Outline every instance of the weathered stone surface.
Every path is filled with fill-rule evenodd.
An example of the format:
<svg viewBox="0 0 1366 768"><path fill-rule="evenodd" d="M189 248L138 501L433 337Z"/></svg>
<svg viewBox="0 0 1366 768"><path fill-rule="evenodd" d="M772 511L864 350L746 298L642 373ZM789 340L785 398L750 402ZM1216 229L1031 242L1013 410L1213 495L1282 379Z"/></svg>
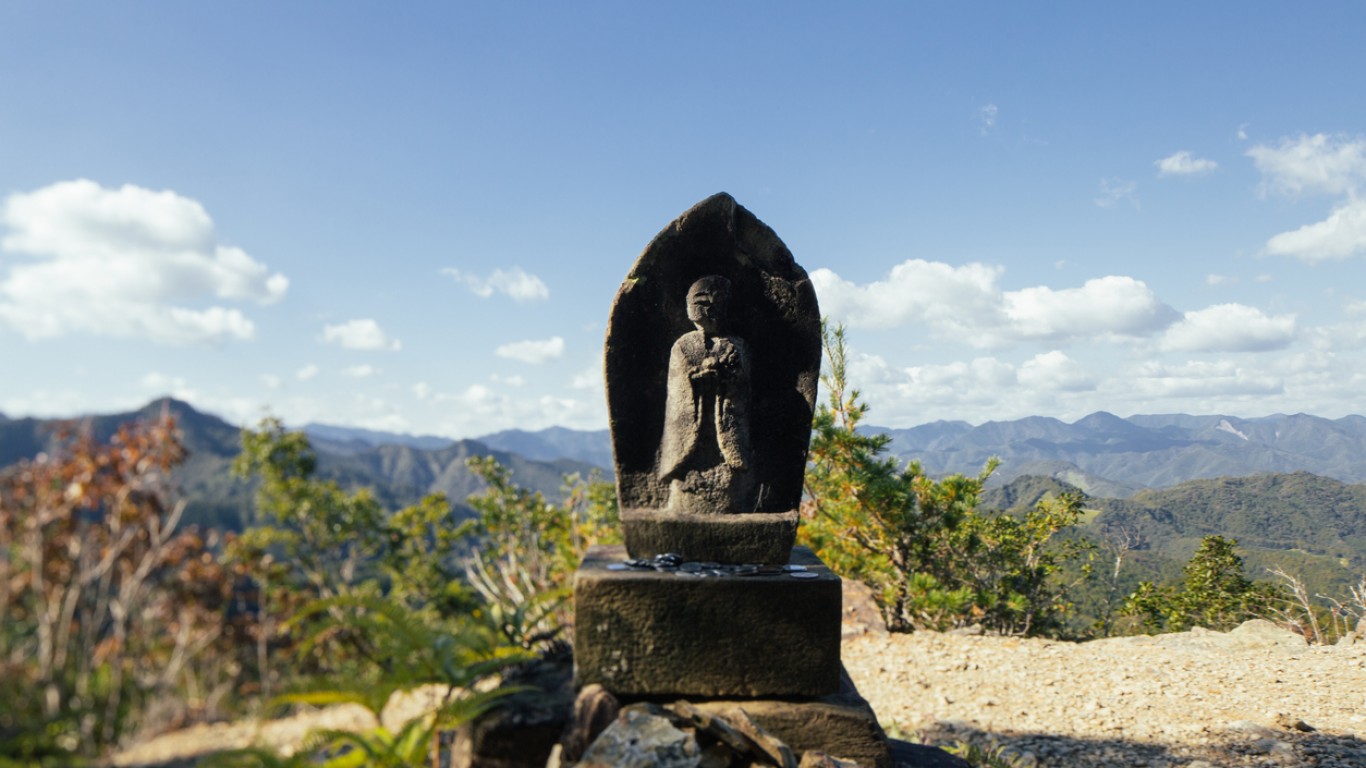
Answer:
<svg viewBox="0 0 1366 768"><path fill-rule="evenodd" d="M858 763L851 761L846 761L819 751L812 750L804 753L798 768L858 768Z"/></svg>
<svg viewBox="0 0 1366 768"><path fill-rule="evenodd" d="M834 694L803 700L762 699L750 700L695 700L691 702L698 710L727 718L737 709L742 709L748 718L799 755L814 750L856 762L866 768L890 768L893 764L888 748L888 741L870 705L860 694L848 676L841 669L839 690Z"/></svg>
<svg viewBox="0 0 1366 768"><path fill-rule="evenodd" d="M615 720L619 713L620 705L617 698L596 683L584 687L578 694L574 701L568 724L560 741L562 748L561 756L563 761L570 764L578 762L591 743Z"/></svg>
<svg viewBox="0 0 1366 768"><path fill-rule="evenodd" d="M710 560L725 563L786 563L795 543L798 515L797 511L738 515L700 515L670 511L640 510L623 510L621 514L626 547L633 558L649 558L668 552L676 552L686 560Z"/></svg>
<svg viewBox="0 0 1366 768"><path fill-rule="evenodd" d="M724 192L695 205L655 237L634 264L614 302L605 345L606 384L620 508L708 517L794 511L798 507L820 366L820 315L813 286L776 234ZM634 538L629 533L640 517L628 516L624 521L630 541L657 542L664 535L684 537L664 547L667 552L690 549L713 561L722 557L687 542L695 527L665 526ZM782 553L766 562L786 562Z"/></svg>
<svg viewBox="0 0 1366 768"><path fill-rule="evenodd" d="M451 761L452 768L524 768L528 766L544 766L553 747L561 737L575 700L568 658L553 656L515 668L506 675L504 685L528 688L505 699L499 706L459 728L456 732Z"/></svg>
<svg viewBox="0 0 1366 768"><path fill-rule="evenodd" d="M698 696L821 696L839 691L841 581L806 548L794 548L791 561L808 569L809 578L795 578L785 573L744 577L702 578L666 571L608 570L627 556L623 547L592 547L575 577L575 678L579 687L597 682L618 696L644 694Z"/></svg>
<svg viewBox="0 0 1366 768"><path fill-rule="evenodd" d="M616 720L593 742L577 764L578 768L695 768L701 764L702 754L694 734L676 727L669 717L646 706L638 705L624 709Z"/></svg>

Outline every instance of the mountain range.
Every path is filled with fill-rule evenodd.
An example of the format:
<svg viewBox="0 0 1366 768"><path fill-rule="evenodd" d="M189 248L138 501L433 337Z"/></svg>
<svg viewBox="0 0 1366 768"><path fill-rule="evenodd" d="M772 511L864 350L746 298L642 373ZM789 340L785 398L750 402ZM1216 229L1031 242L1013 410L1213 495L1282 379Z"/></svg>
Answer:
<svg viewBox="0 0 1366 768"><path fill-rule="evenodd" d="M396 509L415 502L428 493L445 492L459 516L474 514L464 501L485 486L465 465L471 456L492 456L510 470L513 482L558 500L564 477L575 473L586 477L598 470L595 466L570 458L532 459L473 440L410 437L390 442L386 433L309 425L318 434L309 436L318 458L318 477L333 479L346 488L368 487L387 508ZM240 429L213 415L201 412L184 402L168 398L153 402L134 412L84 417L72 420L0 419L0 468L52 449L62 424L88 430L98 440L107 440L123 422L155 419L165 409L175 417L189 456L176 472L176 479L187 504L184 522L240 530L253 519L253 485L232 475L231 463L240 450Z"/></svg>
<svg viewBox="0 0 1366 768"><path fill-rule="evenodd" d="M1082 492L1087 513L1080 532L1097 542L1123 532L1136 545L1124 578L1129 589L1140 579L1173 579L1206 534L1237 537L1253 576L1262 577L1264 568L1279 565L1304 574L1315 588L1341 595L1366 569L1366 420L1357 416L1331 420L1300 414L1250 418L1178 415L1119 417L1099 412L1071 424L1040 417L972 426L963 422L938 422L909 429L869 429L891 437L890 450L901 459L920 461L930 474L977 473L991 455L1003 460L982 503L987 508L1009 510L1032 506L1041 498L1064 492ZM472 514L465 501L484 486L465 466L470 456L492 456L511 471L514 482L557 500L566 474L610 476L611 454L608 432L554 428L538 431L508 430L468 441L312 424L304 428L318 455L318 474L349 488L368 487L387 508L397 509L433 492L445 492L459 517ZM186 522L238 531L253 522L253 485L231 475L231 464L240 449L240 429L178 400L162 399L133 412L63 421L0 417L0 468L51 449L60 425L73 423L102 441L128 420L155 418L164 408L176 417L190 456L176 472L187 505Z"/></svg>
<svg viewBox="0 0 1366 768"><path fill-rule="evenodd" d="M931 475L978 472L990 456L1003 459L991 487L1004 488L1020 477L1044 476L1098 498L1127 499L1140 506L1154 500L1151 492L1199 479L1248 477L1264 473L1290 473L1304 487L1303 472L1346 484L1366 482L1366 418L1355 415L1333 420L1301 414L1246 419L1228 416L1150 415L1121 418L1101 411L1069 424L1053 418L1037 417L975 425L944 420L907 429L869 428L891 437L890 451L903 460L918 460ZM468 441L312 424L304 428L318 453L320 474L352 487L369 486L384 503L401 507L430 492L444 491L458 506L482 485L464 466L468 457L491 455L513 471L513 481L556 498L565 474L601 472L610 477L611 452L608 432L552 428L538 431L508 430ZM178 400L164 399L130 413L86 417L82 421L101 440L130 419L155 417L164 407L177 417L191 455L181 470L182 487L193 502L192 517L236 526L249 518L251 487L230 475L229 467L239 448L239 429ZM0 418L0 467L49 449L58 422L53 420ZM1233 522L1197 514L1207 527L1225 529ZM1308 495L1336 499L1343 494L1320 486ZM1347 551L1366 551L1366 540L1351 539Z"/></svg>
<svg viewBox="0 0 1366 768"><path fill-rule="evenodd" d="M1366 417L1350 416L1334 420L1302 414L1269 416L1249 419L1222 415L1135 415L1126 419L1099 411L1070 424L1052 418L1036 417L971 426L965 422L941 421L906 429L871 429L891 436L890 450L902 459L919 461L930 475L979 472L990 456L1001 458L997 483L1025 475L1044 475L1061 479L1096 496L1126 498L1144 489L1167 488L1192 479L1246 476L1264 472L1287 473L1304 471L1350 483L1366 482Z"/></svg>
<svg viewBox="0 0 1366 768"><path fill-rule="evenodd" d="M940 421L905 429L869 427L866 432L891 436L889 451L903 461L918 460L929 474L939 476L955 473L977 474L993 455L1002 461L991 483L996 487L1017 477L1037 475L1054 477L1097 497L1126 498L1145 489L1167 488L1194 479L1247 476L1262 473L1307 472L1349 483L1366 483L1366 416L1349 416L1334 420L1303 414L1244 418L1222 415L1137 415L1125 418L1099 411L1069 424L1047 416L991 422L976 426L960 421ZM571 458L611 471L610 437L606 431L579 431L555 427L538 431L510 430L474 438L485 446L542 461ZM387 443L426 447L439 439L312 425L305 428L313 438L372 444Z"/></svg>

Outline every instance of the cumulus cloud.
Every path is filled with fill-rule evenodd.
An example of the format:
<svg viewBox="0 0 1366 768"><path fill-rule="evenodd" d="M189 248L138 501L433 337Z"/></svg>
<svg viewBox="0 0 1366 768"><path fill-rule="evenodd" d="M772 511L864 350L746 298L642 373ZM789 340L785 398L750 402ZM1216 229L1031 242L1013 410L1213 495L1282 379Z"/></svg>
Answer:
<svg viewBox="0 0 1366 768"><path fill-rule="evenodd" d="M1054 350L1037 355L1020 366L1017 374L1020 384L1036 390L1078 392L1093 390L1097 385L1096 379L1079 363L1060 351Z"/></svg>
<svg viewBox="0 0 1366 768"><path fill-rule="evenodd" d="M1326 220L1302 226L1295 230L1276 235L1269 239L1266 245L1266 252L1275 255L1290 256L1312 263L1335 259L1343 259L1366 251L1366 199L1353 198L1335 208Z"/></svg>
<svg viewBox="0 0 1366 768"><path fill-rule="evenodd" d="M380 369L375 366L368 364L360 364L347 367L341 370L343 376L359 379L368 378L380 374Z"/></svg>
<svg viewBox="0 0 1366 768"><path fill-rule="evenodd" d="M1238 352L1265 351L1285 348L1296 339L1296 317L1292 314L1270 316L1255 308L1230 302L1186 313L1182 320L1172 325L1166 332L1161 343L1162 349L1191 352Z"/></svg>
<svg viewBox="0 0 1366 768"><path fill-rule="evenodd" d="M1190 151L1182 150L1154 162L1157 167L1159 176L1185 176L1205 174L1214 171L1218 166L1217 162L1207 159L1195 157Z"/></svg>
<svg viewBox="0 0 1366 768"><path fill-rule="evenodd" d="M401 349L401 342L387 335L374 319L352 319L344 323L327 325L323 330L322 338L324 342L336 344L348 349L357 350L383 350L396 351Z"/></svg>
<svg viewBox="0 0 1366 768"><path fill-rule="evenodd" d="M1336 195L1354 191L1366 175L1366 139L1321 134L1303 135L1293 138L1284 138L1275 146L1260 144L1249 149L1247 153L1263 176L1262 191L1291 195L1306 193L1318 193Z"/></svg>
<svg viewBox="0 0 1366 768"><path fill-rule="evenodd" d="M499 346L494 352L497 356L522 362L536 364L561 357L565 346L563 338L557 336L543 340L528 340L510 343Z"/></svg>
<svg viewBox="0 0 1366 768"><path fill-rule="evenodd" d="M978 325L983 317L998 317L1001 311L997 282L1003 269L974 262L957 268L944 263L913 259L894 266L885 279L861 287L845 280L829 269L816 269L810 275L823 311L852 327L890 328L913 323L928 323L949 331L958 330L966 333Z"/></svg>
<svg viewBox="0 0 1366 768"><path fill-rule="evenodd" d="M298 380L303 381L307 381L316 377L321 369L315 364L307 364L296 371L295 375Z"/></svg>
<svg viewBox="0 0 1366 768"><path fill-rule="evenodd" d="M0 205L0 224L6 228L0 250L20 255L0 281L0 319L31 339L76 333L145 338L161 343L184 344L253 338L255 326L239 309L203 304L217 300L269 304L282 299L289 285L283 274L273 273L241 249L220 243L212 220L199 202L168 190L159 192L131 185L111 190L88 180L75 180L8 196Z"/></svg>
<svg viewBox="0 0 1366 768"><path fill-rule="evenodd" d="M1250 395L1264 396L1284 393L1284 383L1280 378L1262 373L1227 361L1194 361L1171 366L1156 363L1145 366L1134 373L1132 380L1137 391L1141 396L1159 399L1202 397L1216 396L1221 398Z"/></svg>
<svg viewBox="0 0 1366 768"><path fill-rule="evenodd" d="M1145 283L1127 276L1109 276L1088 280L1079 288L1055 289L1043 286L1003 292L997 284L1003 269L974 263L957 268L940 262L909 260L894 267L886 278L860 287L843 279L829 269L815 269L811 274L823 312L852 327L889 328L915 324L928 326L937 337L959 339L976 347L996 346L1017 340L1047 340L1145 336L1158 332L1180 316L1161 301Z"/></svg>
<svg viewBox="0 0 1366 768"><path fill-rule="evenodd" d="M544 300L549 298L549 289L539 277L526 272L518 266L508 270L497 269L486 278L462 272L453 268L443 268L441 272L467 287L478 296L488 298L499 292L517 301Z"/></svg>
<svg viewBox="0 0 1366 768"><path fill-rule="evenodd" d="M1127 276L1107 276L1086 281L1082 287L1057 290L1041 286L1003 294L1005 313L1012 323L1014 333L1022 337L1056 339L1106 335L1145 336L1165 328L1176 318L1175 311L1157 299L1152 290L1142 281Z"/></svg>

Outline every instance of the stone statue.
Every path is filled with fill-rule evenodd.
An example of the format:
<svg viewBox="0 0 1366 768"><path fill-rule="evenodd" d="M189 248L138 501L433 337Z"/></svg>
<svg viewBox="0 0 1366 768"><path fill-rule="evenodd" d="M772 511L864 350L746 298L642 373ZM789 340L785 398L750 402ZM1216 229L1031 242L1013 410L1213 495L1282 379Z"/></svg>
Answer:
<svg viewBox="0 0 1366 768"><path fill-rule="evenodd" d="M614 299L604 351L606 387L617 489L626 547L637 558L672 552L694 560L727 563L787 563L795 535L820 366L820 313L810 279L775 233L724 192L708 198L682 214L652 240L634 264Z"/></svg>
<svg viewBox="0 0 1366 768"><path fill-rule="evenodd" d="M725 333L732 284L726 278L713 275L694 281L687 294L687 315L697 329L682 335L673 345L669 359L666 402L659 466L660 478L670 483L667 509L707 514L754 510L753 460L750 437L751 359L745 340Z"/></svg>

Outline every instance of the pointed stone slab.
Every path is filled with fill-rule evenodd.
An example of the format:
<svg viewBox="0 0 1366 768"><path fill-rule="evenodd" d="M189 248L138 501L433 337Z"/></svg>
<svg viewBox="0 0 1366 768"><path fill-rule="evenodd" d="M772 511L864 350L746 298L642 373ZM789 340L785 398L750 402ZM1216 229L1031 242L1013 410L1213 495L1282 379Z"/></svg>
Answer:
<svg viewBox="0 0 1366 768"><path fill-rule="evenodd" d="M648 556L636 543L709 560L786 562L796 524L821 361L820 314L815 293L806 273L775 233L726 193L704 199L659 233L636 261L614 300L605 346L605 374L618 496L632 555ZM661 476L661 446L664 440L671 359L675 345L697 328L688 315L690 287L710 275L729 281L724 336L739 339L749 391L742 417L748 420L745 509L714 509L698 516L694 507L683 517L738 516L754 513L785 516L778 553L738 554L702 550L678 517L632 536L637 521L670 505L670 479ZM755 520L759 528L741 533L751 537L771 535L772 525ZM739 464L732 452L726 460Z"/></svg>

